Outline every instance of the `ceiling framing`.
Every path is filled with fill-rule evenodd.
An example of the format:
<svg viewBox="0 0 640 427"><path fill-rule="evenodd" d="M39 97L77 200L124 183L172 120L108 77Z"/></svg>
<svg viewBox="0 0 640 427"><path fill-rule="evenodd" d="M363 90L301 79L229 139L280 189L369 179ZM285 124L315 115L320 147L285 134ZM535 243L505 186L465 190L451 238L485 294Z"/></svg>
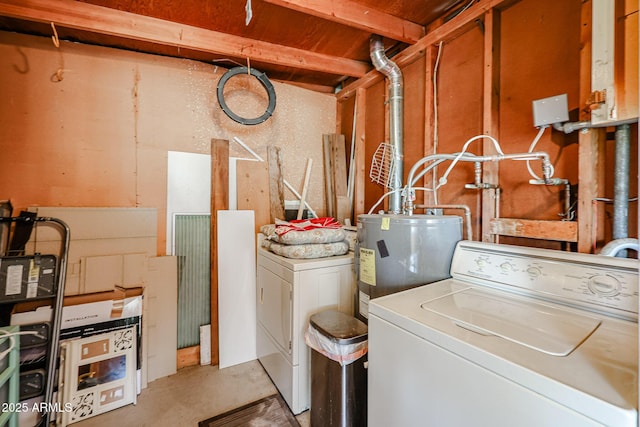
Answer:
<svg viewBox="0 0 640 427"><path fill-rule="evenodd" d="M474 9L487 1L471 0L250 0L219 1L205 0L0 0L0 29L51 37L54 25L59 39L208 62L228 68L247 63L265 73L270 79L292 83L325 92L335 92L347 83L364 77L372 68L369 58L369 39L374 33L383 36L390 56L420 43L431 30L441 25L470 6Z"/></svg>

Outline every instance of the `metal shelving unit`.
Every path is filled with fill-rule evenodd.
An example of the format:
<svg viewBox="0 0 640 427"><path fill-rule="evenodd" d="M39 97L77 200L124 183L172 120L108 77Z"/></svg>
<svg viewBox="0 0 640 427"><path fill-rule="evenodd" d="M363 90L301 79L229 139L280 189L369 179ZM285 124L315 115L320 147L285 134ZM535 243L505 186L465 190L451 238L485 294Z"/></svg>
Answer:
<svg viewBox="0 0 640 427"><path fill-rule="evenodd" d="M48 217L21 217L0 217L0 227L10 235L15 228L15 225L28 226L33 226L37 224L43 224L55 227L60 232L61 238L60 252L57 258L55 277L55 287L50 294L41 296L30 294L22 296L23 292L19 296L8 301L0 301L0 304L11 304L21 302L39 300L51 300L52 313L50 321L51 326L46 359L46 377L44 389L44 401L46 408L41 413L41 419L37 426L48 427L56 421L56 415L50 411L56 406L53 397L57 383L57 373L59 353L59 341L62 319L62 312L64 296L64 287L66 276L66 270L70 237L69 227L60 219ZM18 402L18 384L15 380L16 384L10 398L16 397L14 401ZM15 352L16 364L15 374L19 374L19 352ZM17 424L17 413L12 413L8 418ZM15 256L1 256L0 262L7 259L15 259ZM12 240L5 235L1 237L4 243ZM4 413L0 417L0 426L3 426L2 421ZM32 254L34 258L43 254ZM12 426L15 424L6 424Z"/></svg>
<svg viewBox="0 0 640 427"><path fill-rule="evenodd" d="M0 360L0 389L5 397L6 407L4 404L0 416L0 427L18 427L18 417L19 413L15 410L19 402L19 339L11 335L19 331L19 327L14 326L0 328L0 352L3 356Z"/></svg>

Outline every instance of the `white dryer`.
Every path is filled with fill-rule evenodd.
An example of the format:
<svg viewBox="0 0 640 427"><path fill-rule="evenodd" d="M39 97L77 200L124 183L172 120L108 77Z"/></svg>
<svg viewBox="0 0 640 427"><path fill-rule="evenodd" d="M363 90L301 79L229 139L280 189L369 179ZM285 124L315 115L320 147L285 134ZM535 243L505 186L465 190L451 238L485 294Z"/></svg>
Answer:
<svg viewBox="0 0 640 427"><path fill-rule="evenodd" d="M458 244L454 254L450 279L372 300L370 305L369 328L368 414L369 426L482 426L493 427L588 426L603 425L621 427L638 427L638 260L624 259L522 247L463 241Z"/></svg>

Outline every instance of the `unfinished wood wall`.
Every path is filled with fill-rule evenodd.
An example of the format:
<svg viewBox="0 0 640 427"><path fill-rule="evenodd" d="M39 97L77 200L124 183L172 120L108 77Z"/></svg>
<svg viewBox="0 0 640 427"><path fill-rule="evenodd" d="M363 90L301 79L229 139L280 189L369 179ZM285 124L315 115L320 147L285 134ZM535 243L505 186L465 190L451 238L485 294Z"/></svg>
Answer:
<svg viewBox="0 0 640 427"><path fill-rule="evenodd" d="M379 144L383 142L388 142L388 120L384 102L386 99L387 90L384 82L379 82L372 87L367 89L366 98L365 122L364 151L365 167L366 175L364 189L364 205L367 212L385 192L385 189L369 180L369 175L371 160ZM378 208L385 208L383 205Z"/></svg>
<svg viewBox="0 0 640 427"><path fill-rule="evenodd" d="M619 117L632 117L637 116L639 105L639 99L637 95L639 90L639 69L640 63L638 59L639 45L639 0L617 0L615 14L616 35L615 44L615 57L620 58L615 65L615 78L618 101L620 105Z"/></svg>
<svg viewBox="0 0 640 427"><path fill-rule="evenodd" d="M450 22L434 25L419 43L392 59L401 66L404 75L405 93L404 177L416 160L435 151L442 153L457 153L469 138L485 133L497 138L504 153L527 152L538 131L533 124L532 101L567 93L571 121L585 120L586 102L590 92L588 42L586 35L591 25L590 1L521 0L497 2L479 1L477 10L470 9L471 18L464 18L464 14ZM466 189L463 185L474 182L472 163L456 166L436 196L439 204L465 204L472 210L474 239L555 248L577 249L578 223L559 222L566 216L566 186L542 186L529 184L531 178L524 161L504 161L486 167L483 176L486 182L500 185L500 203L495 210L495 191ZM613 197L613 147L611 132L594 130L568 135L548 128L540 139L534 150L547 152L555 169L554 177L569 179L571 186L571 215L576 219L579 205L583 210L582 251L592 251L610 239L611 205L594 199ZM373 153L382 138L388 139L388 118L385 114L386 83L371 73L338 95L338 102L351 102L358 90L366 96L366 131L361 136L364 140L364 209L355 214L366 212L384 191L381 187L369 181L368 173ZM621 49L626 53L617 66L627 95L627 105L637 113L637 2L619 1L617 25L628 34ZM524 225L527 231L506 232L506 236L493 235L494 230L504 231L513 225L506 220L490 225L489 220L495 216L533 221ZM579 157L579 144L585 144L585 135L603 134L593 157ZM633 198L637 193L637 144L632 144L630 194ZM487 140L470 144L469 151L477 154L494 152ZM630 203L630 236L637 235L637 203ZM351 132L351 121L345 108L339 122L344 132ZM591 191L583 192L582 202L577 204L580 175ZM531 162L531 168L538 177L542 175L541 162ZM434 196L417 194L418 202L434 203ZM593 166L596 177L585 181L585 172ZM630 141L637 141L637 125L632 125ZM436 90L432 81L439 50ZM437 167L441 177L449 163ZM588 208L595 211L592 217L583 215ZM431 175L426 175L424 184L431 186ZM437 92L437 104L432 103Z"/></svg>
<svg viewBox="0 0 640 427"><path fill-rule="evenodd" d="M437 76L437 139L433 133L435 124L430 128L431 132L426 136L428 154L439 153L453 153L461 151L467 140L482 133L483 32L480 26L475 26L458 37L434 48L433 56L440 52ZM474 163L459 163L448 177L448 182L438 192L437 204L467 205L471 209L474 239L479 240L481 231L479 219L481 214L482 191L477 189L466 189L464 185L474 183ZM477 154L482 153L482 140L471 143L468 151ZM437 176L441 177L450 163L446 162L436 168ZM433 86L433 75L430 75L429 91ZM433 175L430 175L426 181L430 188ZM460 215L460 210L445 213Z"/></svg>
<svg viewBox="0 0 640 427"><path fill-rule="evenodd" d="M265 159L267 145L282 147L283 176L301 192L306 158L311 157L314 161L307 198L319 215L324 213L322 154L322 134L335 132L336 102L333 96L274 82L277 104L273 116L261 125L245 126L230 120L219 107L215 93L218 80L227 69L208 64L65 42L57 49L50 39L0 32L0 166L0 199L11 198L16 212L30 205L88 207L154 207L158 209L158 253L165 253L167 151L180 151L209 154L212 139L230 140L236 135ZM252 118L264 112L266 93L251 88L258 81L235 81L235 76L229 83L230 93L227 102L236 113ZM240 157L251 157L231 142L230 155ZM268 186L268 182L253 180L253 190ZM284 198L294 200L294 196L287 190Z"/></svg>

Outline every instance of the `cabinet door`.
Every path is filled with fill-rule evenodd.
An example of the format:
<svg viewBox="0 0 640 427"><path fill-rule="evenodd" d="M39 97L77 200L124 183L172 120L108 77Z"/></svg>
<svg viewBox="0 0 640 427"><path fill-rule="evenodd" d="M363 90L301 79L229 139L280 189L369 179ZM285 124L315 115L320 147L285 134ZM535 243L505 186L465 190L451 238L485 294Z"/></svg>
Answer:
<svg viewBox="0 0 640 427"><path fill-rule="evenodd" d="M258 320L276 342L287 354L291 354L292 314L292 285L277 275L262 266L258 266L257 315Z"/></svg>
<svg viewBox="0 0 640 427"><path fill-rule="evenodd" d="M304 334L308 327L311 315L324 310L337 310L346 314L353 315L353 304L354 282L352 271L352 264L333 267L325 267L302 271L295 282L294 297L295 302L294 325L295 336L293 342L293 364L301 364L308 363L309 355L307 346L304 340Z"/></svg>
<svg viewBox="0 0 640 427"><path fill-rule="evenodd" d="M353 309L354 282L351 265L344 265L342 266L320 268L301 272L299 281L300 287L295 289L300 291L299 301L302 315L307 316L319 311L331 309L337 310L352 315Z"/></svg>

